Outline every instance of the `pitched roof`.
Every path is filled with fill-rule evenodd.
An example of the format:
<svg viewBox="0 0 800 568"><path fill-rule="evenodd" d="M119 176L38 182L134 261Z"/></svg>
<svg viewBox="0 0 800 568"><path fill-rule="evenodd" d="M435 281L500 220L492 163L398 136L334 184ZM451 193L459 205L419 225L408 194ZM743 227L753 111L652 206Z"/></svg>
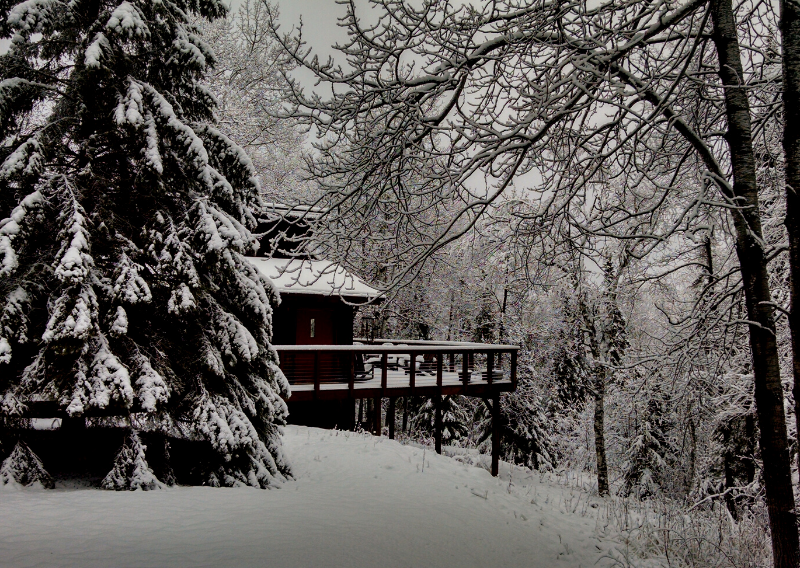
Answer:
<svg viewBox="0 0 800 568"><path fill-rule="evenodd" d="M321 295L328 296L339 296L350 299L374 300L382 296L381 292L371 287L340 265L330 261L321 260L248 257L249 261L265 276L271 279L277 289L281 293Z"/></svg>

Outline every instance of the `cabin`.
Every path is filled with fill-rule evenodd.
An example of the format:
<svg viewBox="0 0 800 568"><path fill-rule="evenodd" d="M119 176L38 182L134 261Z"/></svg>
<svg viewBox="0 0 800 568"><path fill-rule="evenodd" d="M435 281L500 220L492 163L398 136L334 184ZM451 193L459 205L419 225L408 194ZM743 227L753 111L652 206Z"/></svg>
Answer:
<svg viewBox="0 0 800 568"><path fill-rule="evenodd" d="M353 331L356 312L362 304L382 302L381 293L341 266L320 257L308 248L308 236L321 212L312 208L269 204L262 212L256 232L261 236L260 256L249 259L260 272L272 280L281 297L281 303L273 315L273 345L280 357L280 366L292 387L288 401L291 423L331 428L353 429L356 425L356 407L360 423L363 415L375 433L381 433L385 422L390 438L394 438L395 414L398 397L421 396L433 398L435 405L435 450L441 454L441 401L443 396L456 394L484 398L491 409L494 427L492 437L492 474L497 475L499 459L500 393L516 390L517 345L355 338ZM365 402L370 401L371 416L364 416Z"/></svg>
<svg viewBox="0 0 800 568"><path fill-rule="evenodd" d="M353 330L356 312L361 304L382 300L381 294L336 263L323 260L272 258L256 258L248 259L264 275L271 279L281 298L281 302L273 314L273 345L288 346L330 346L337 345L352 346L354 342ZM281 353L281 368L293 383L313 383L315 369L324 376L345 376L349 362L345 357L328 353L316 354L305 351ZM327 428L354 426L350 405L345 401L299 401L290 399L288 403L290 412L290 423ZM359 358L355 363L357 370L363 370L363 359Z"/></svg>

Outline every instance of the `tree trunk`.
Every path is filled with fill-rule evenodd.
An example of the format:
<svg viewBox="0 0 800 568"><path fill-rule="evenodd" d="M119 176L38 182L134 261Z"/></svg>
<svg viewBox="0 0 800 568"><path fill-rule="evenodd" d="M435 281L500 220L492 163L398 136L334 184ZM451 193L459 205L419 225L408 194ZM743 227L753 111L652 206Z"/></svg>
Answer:
<svg viewBox="0 0 800 568"><path fill-rule="evenodd" d="M800 7L793 2L784 0L781 4L781 21L780 26L782 38L783 87L784 119L783 146L785 157L786 226L790 251L790 290L791 310L789 318L793 355L793 391L795 406L796 430L800 438L800 198L797 193L800 189ZM796 446L798 465L800 469L800 441Z"/></svg>
<svg viewBox="0 0 800 568"><path fill-rule="evenodd" d="M779 568L797 568L799 544L790 471L790 463L772 302L768 282L767 263L762 246L762 230L759 213L755 163L752 145L750 109L746 91L740 86L743 73L735 20L731 0L712 0L710 5L713 25L713 37L719 61L719 75L724 87L728 131L726 137L730 150L734 181L733 188L734 196L741 208L732 213L737 239L736 248L743 281L749 325L750 344L752 353L756 408L759 425L766 498L770 522L774 567Z"/></svg>
<svg viewBox="0 0 800 568"><path fill-rule="evenodd" d="M696 463L697 443L696 426L693 418L689 418L689 435L690 439L689 456L689 470L687 473L685 484L685 491L687 498L690 494L693 486L694 479L696 472Z"/></svg>
<svg viewBox="0 0 800 568"><path fill-rule="evenodd" d="M598 490L599 495L604 496L609 495L608 469L607 465L604 435L604 405L605 383L605 369L598 369L594 389L594 431L597 468Z"/></svg>

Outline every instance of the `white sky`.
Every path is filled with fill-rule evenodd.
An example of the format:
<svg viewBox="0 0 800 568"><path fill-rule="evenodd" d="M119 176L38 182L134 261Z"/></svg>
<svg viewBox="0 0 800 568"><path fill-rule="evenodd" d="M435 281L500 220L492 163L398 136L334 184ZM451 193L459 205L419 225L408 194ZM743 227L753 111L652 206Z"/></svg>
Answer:
<svg viewBox="0 0 800 568"><path fill-rule="evenodd" d="M304 34L310 45L322 55L332 54L330 47L334 42L346 40L346 34L337 27L337 18L345 14L345 6L336 4L334 0L276 0L280 7L281 19L284 23L282 29L288 32L292 25L297 25L302 17L305 30ZM0 53L4 53L7 49L10 42L6 40L0 40ZM234 8L240 4L242 0L232 0Z"/></svg>

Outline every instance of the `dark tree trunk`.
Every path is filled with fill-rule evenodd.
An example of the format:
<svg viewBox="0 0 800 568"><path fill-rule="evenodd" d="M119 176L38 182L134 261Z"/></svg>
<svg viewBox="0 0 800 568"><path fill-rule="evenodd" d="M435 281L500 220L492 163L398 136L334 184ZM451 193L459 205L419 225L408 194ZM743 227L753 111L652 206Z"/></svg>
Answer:
<svg viewBox="0 0 800 568"><path fill-rule="evenodd" d="M685 490L687 497L690 495L693 485L696 469L696 461L697 443L696 426L693 418L690 418L688 426L689 428L689 469L687 473L685 484Z"/></svg>
<svg viewBox="0 0 800 568"><path fill-rule="evenodd" d="M719 60L719 73L724 89L728 125L727 140L730 150L734 181L733 194L741 208L732 213L737 237L736 249L741 271L748 315L750 342L752 352L756 410L759 424L766 498L770 522L774 567L779 568L797 568L799 544L790 471L790 463L773 309L768 281L766 257L761 246L762 232L758 203L758 191L752 142L750 109L746 91L740 86L743 73L735 20L731 0L712 0L710 5L713 25L713 37Z"/></svg>
<svg viewBox="0 0 800 568"><path fill-rule="evenodd" d="M797 193L800 189L800 8L792 2L783 0L781 8L781 27L782 43L784 120L783 145L785 157L786 227L789 239L791 284L790 289L791 310L789 318L793 353L793 390L797 431L800 439L800 198ZM800 469L800 441L796 445L798 465Z"/></svg>
<svg viewBox="0 0 800 568"><path fill-rule="evenodd" d="M605 384L605 370L600 368L597 372L597 377L594 387L594 431L597 466L598 492L601 496L609 495L608 467L606 457L604 434L604 406Z"/></svg>
<svg viewBox="0 0 800 568"><path fill-rule="evenodd" d="M725 504L733 519L739 521L738 512L733 495L730 490L737 485L734 473L734 464L735 456L732 446L731 437L731 430L732 426L728 425L722 432L722 440L724 448L723 455L724 487L725 492L724 499Z"/></svg>

